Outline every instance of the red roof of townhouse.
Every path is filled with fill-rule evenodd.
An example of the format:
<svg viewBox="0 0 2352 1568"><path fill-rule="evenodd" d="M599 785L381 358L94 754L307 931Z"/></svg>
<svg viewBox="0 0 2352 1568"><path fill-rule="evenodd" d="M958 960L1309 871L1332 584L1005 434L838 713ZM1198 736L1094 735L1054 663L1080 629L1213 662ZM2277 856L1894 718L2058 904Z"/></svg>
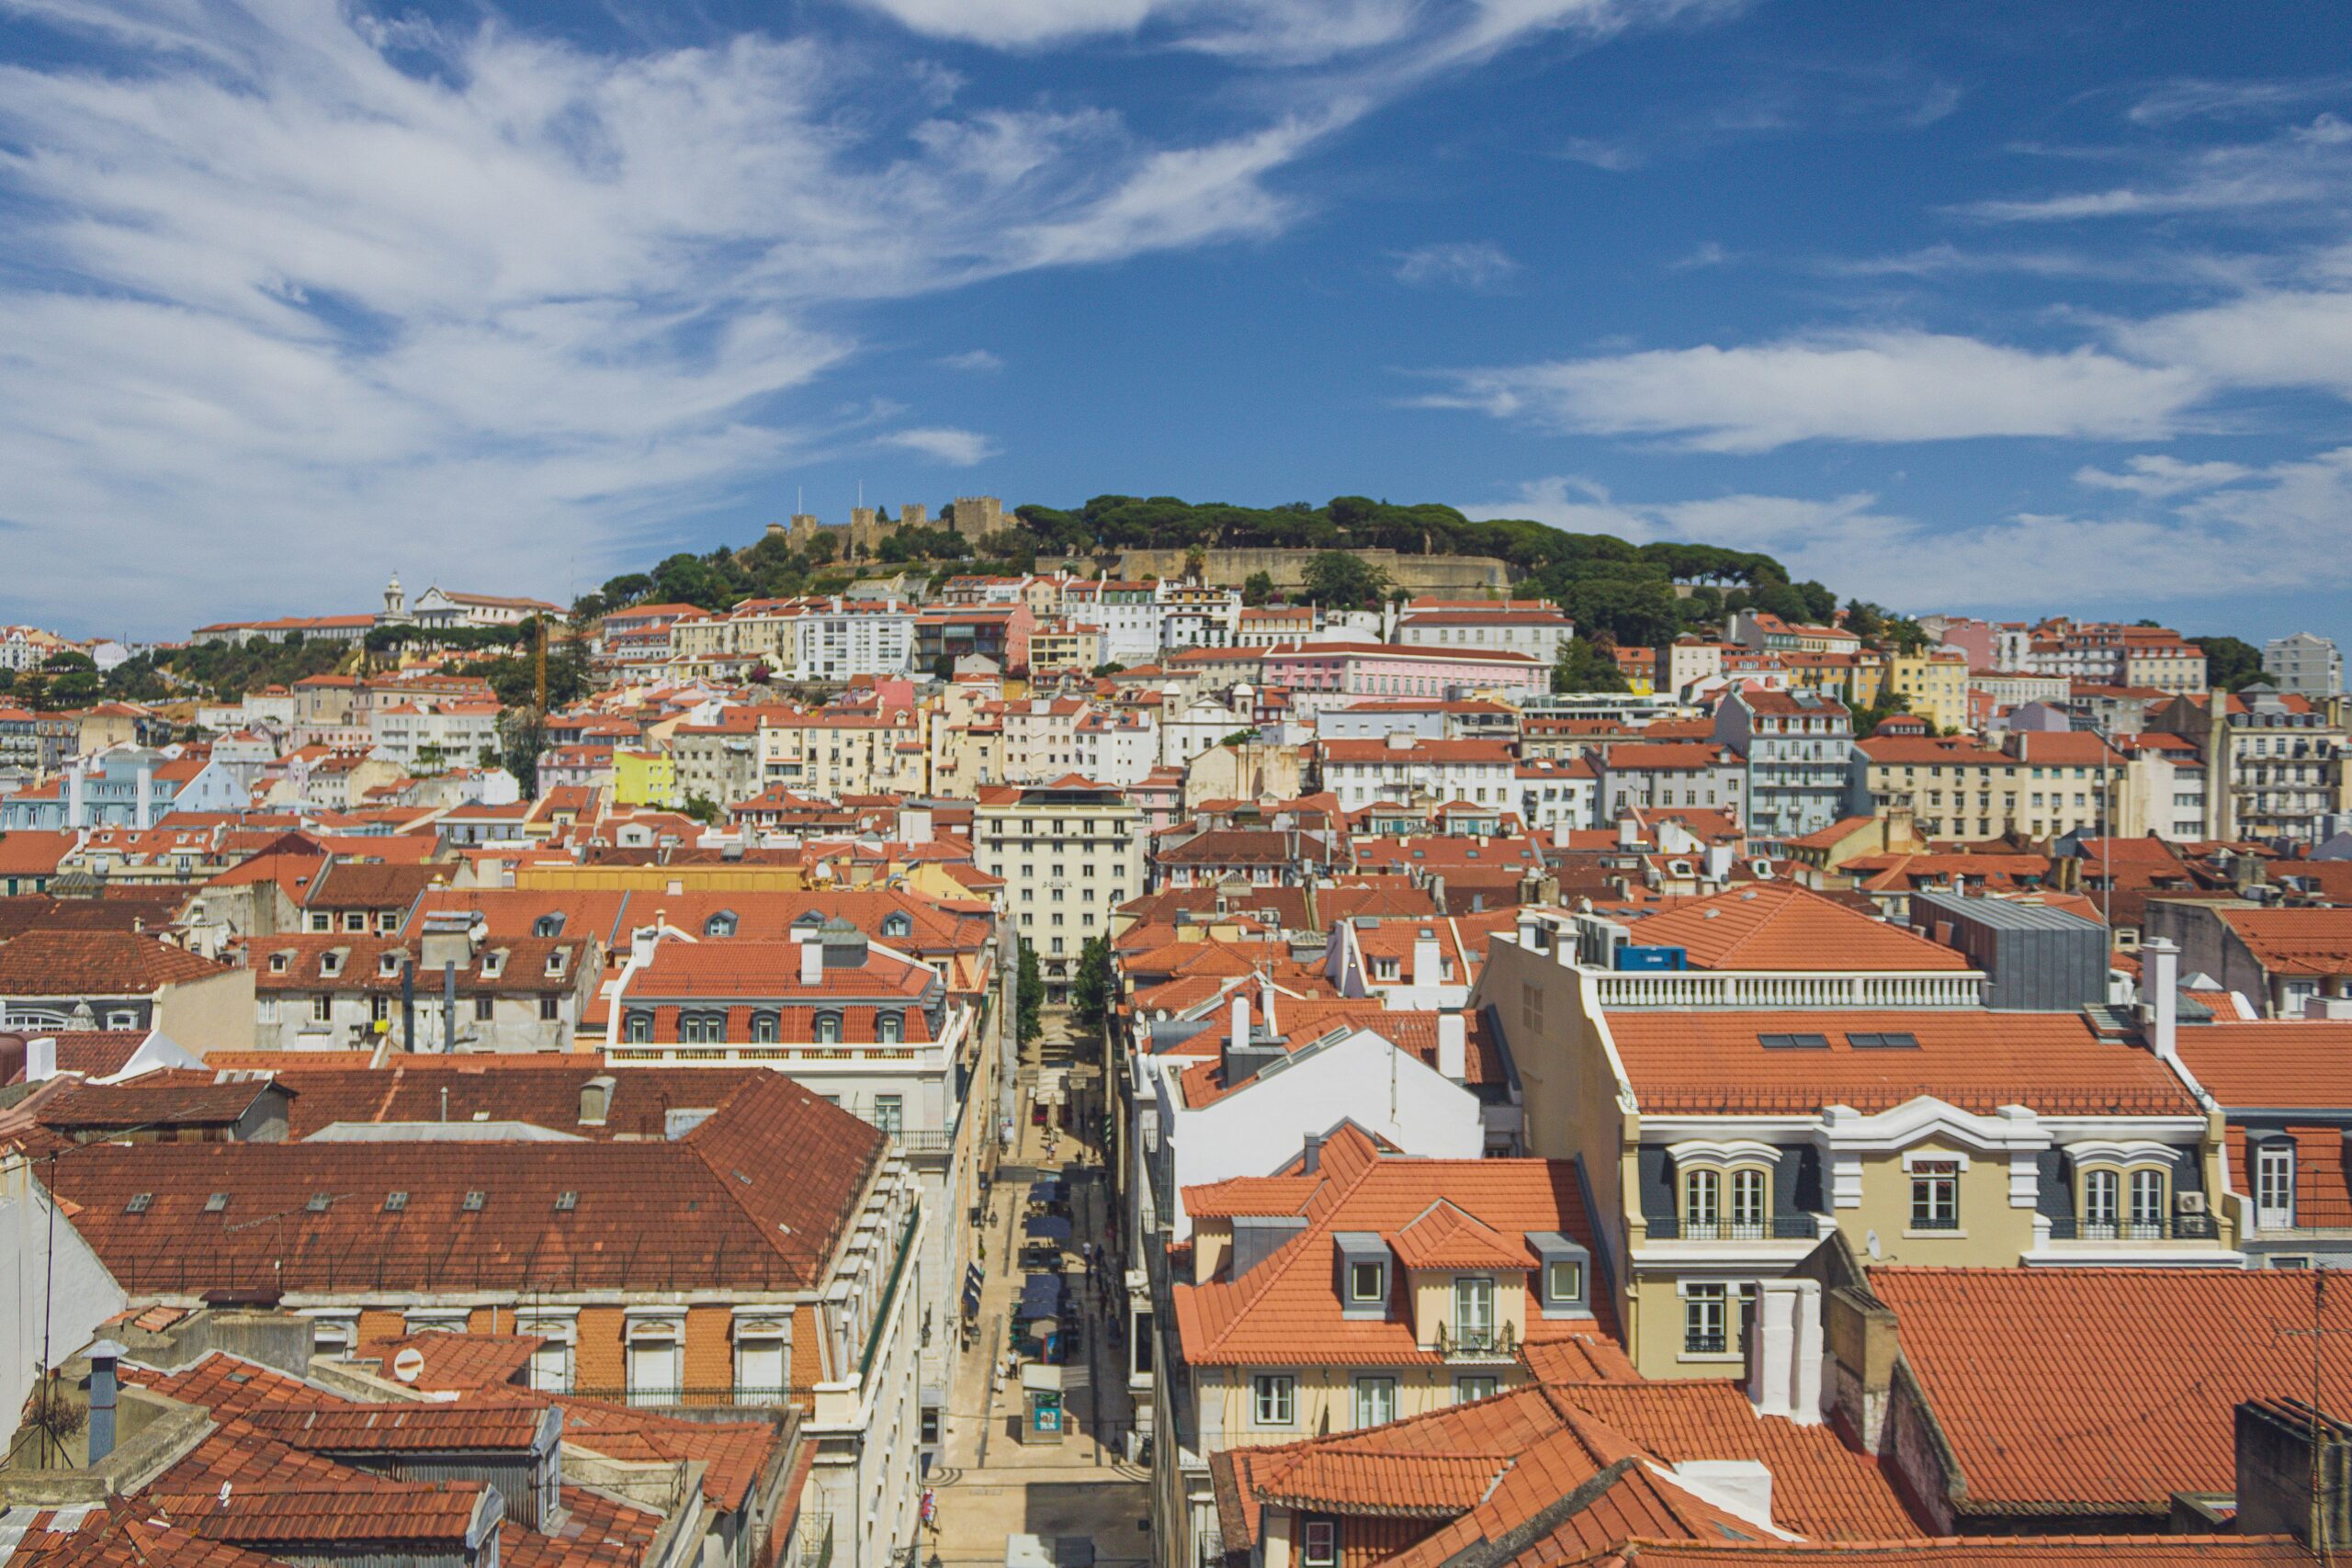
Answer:
<svg viewBox="0 0 2352 1568"><path fill-rule="evenodd" d="M1287 1178L1238 1179L1242 1185L1273 1180L1279 1189L1251 1187L1253 1197L1279 1193L1290 1203L1228 1213L1304 1213L1307 1227L1238 1278L1175 1286L1175 1305L1185 1357L1193 1365L1436 1364L1438 1353L1419 1347L1409 1311L1377 1319L1346 1317L1335 1280L1335 1236L1341 1232L1372 1232L1396 1237L1444 1202L1502 1235L1555 1232L1589 1246L1591 1231L1573 1164L1554 1160L1388 1158L1364 1132L1349 1122L1323 1142L1308 1184ZM1533 1309L1525 1315L1530 1343L1610 1332L1608 1302L1599 1299L1594 1318L1547 1318ZM1197 1192L1211 1203L1234 1182L1184 1190L1188 1211ZM1411 1300L1402 1276L1392 1282L1400 1301Z"/></svg>
<svg viewBox="0 0 2352 1568"><path fill-rule="evenodd" d="M2352 908L2303 907L2277 909L2223 908L2217 913L2267 972L2276 975L2326 976L2352 975Z"/></svg>
<svg viewBox="0 0 2352 1568"><path fill-rule="evenodd" d="M1681 947L1692 966L1706 969L1820 972L1962 971L1972 966L1960 953L1902 928L1885 924L1821 895L1792 885L1776 884L1735 889L1693 901L1644 919L1635 929L1637 942L1645 946Z"/></svg>
<svg viewBox="0 0 2352 1568"><path fill-rule="evenodd" d="M1619 742L1609 747L1602 757L1600 766L1608 773L1684 772L1738 766L1737 755L1722 747L1707 741L1665 742Z"/></svg>
<svg viewBox="0 0 2352 1568"><path fill-rule="evenodd" d="M2323 1276L2313 1271L2126 1268L1876 1268L1868 1272L1869 1291L1895 1314L1902 1358L1924 1395L1966 1491L1955 1503L1961 1514L1997 1529L1996 1520L2024 1513L2144 1514L2161 1524L2178 1492L2229 1495L2235 1489L2233 1406L2264 1396L2313 1397L2327 1410L2352 1407L2352 1300L2341 1292L2322 1309Z"/></svg>
<svg viewBox="0 0 2352 1568"><path fill-rule="evenodd" d="M2194 1116L2199 1109L2185 1085L2148 1050L2099 1037L2081 1014L1913 1010L1609 1010L1606 1021L1628 1084L1644 1113L1724 1114L1812 1113L1830 1104L1874 1114L1927 1096L1981 1115L2018 1103L2050 1113Z"/></svg>

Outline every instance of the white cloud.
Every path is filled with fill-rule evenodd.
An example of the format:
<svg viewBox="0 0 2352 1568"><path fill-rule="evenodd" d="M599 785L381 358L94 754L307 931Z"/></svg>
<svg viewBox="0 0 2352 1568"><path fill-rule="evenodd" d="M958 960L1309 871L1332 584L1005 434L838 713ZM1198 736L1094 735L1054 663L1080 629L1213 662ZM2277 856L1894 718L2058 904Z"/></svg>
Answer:
<svg viewBox="0 0 2352 1568"><path fill-rule="evenodd" d="M990 373L1002 369L1004 362L1001 356L986 349L977 349L942 357L937 362L942 368L971 373Z"/></svg>
<svg viewBox="0 0 2352 1568"><path fill-rule="evenodd" d="M1519 264L1497 245L1482 242L1431 244L1393 254L1395 276L1402 282L1415 286L1448 285L1473 289L1492 288L1518 271Z"/></svg>
<svg viewBox="0 0 2352 1568"><path fill-rule="evenodd" d="M1952 335L1883 331L1792 340L1748 347L1661 350L1448 373L1456 389L1424 402L1476 409L1569 433L1667 437L1696 449L1750 454L1812 438L1884 443L2002 435L2136 440L2165 434L2203 389L2188 371L2133 364L2089 348L2043 355Z"/></svg>
<svg viewBox="0 0 2352 1568"><path fill-rule="evenodd" d="M228 615L334 611L366 604L387 570L549 595L601 575L701 509L741 502L786 465L841 436L838 416L806 414L815 381L857 350L842 309L1018 271L1272 232L1295 209L1264 182L1358 105L1190 146L1152 146L1107 110L962 108L943 79L813 41L741 37L712 47L595 54L486 24L457 30L379 24L323 0L94 7L51 0L40 17L86 31L112 69L0 66L0 190L19 205L0 294L0 515L12 519L0 618L76 604L116 627L156 635ZM898 446L958 464L987 455L982 437L920 427Z"/></svg>
<svg viewBox="0 0 2352 1568"><path fill-rule="evenodd" d="M1623 172L1640 166L1645 160L1637 150L1625 144L1588 138L1571 138L1556 149L1557 155L1564 159L1583 164L1610 172Z"/></svg>
<svg viewBox="0 0 2352 1568"><path fill-rule="evenodd" d="M2213 307L2177 313L2117 329L2119 345L2148 359L2192 366L2219 383L2243 387L2305 387L2352 397L2352 291L2269 291L2249 294Z"/></svg>
<svg viewBox="0 0 2352 1568"><path fill-rule="evenodd" d="M2252 471L2238 464L2222 461L2190 463L2160 455L2138 455L2128 459L2121 473L2085 466L2073 476L2077 483L2090 487L2128 492L2154 499L2217 488L2245 479Z"/></svg>
<svg viewBox="0 0 2352 1568"><path fill-rule="evenodd" d="M2246 473L2243 482L2179 500L2160 515L2085 516L2021 513L1979 525L1939 525L1886 510L1868 491L1822 499L1746 493L1668 502L1626 502L1582 478L1550 478L1521 485L1511 499L1461 507L1473 518L1527 517L1573 531L1611 533L1632 540L1688 539L1772 553L1796 575L1905 611L1968 608L2115 610L2248 593L2352 588L2352 558L2340 548L2343 516L2352 515L2352 446Z"/></svg>
<svg viewBox="0 0 2352 1568"><path fill-rule="evenodd" d="M999 449L984 434L954 427L924 427L898 431L881 437L883 444L919 453L951 466L970 467L998 454Z"/></svg>
<svg viewBox="0 0 2352 1568"><path fill-rule="evenodd" d="M1962 215L1991 222L2047 222L2211 214L2254 220L2284 209L2337 206L2352 178L2352 127L2333 114L2324 114L2261 141L2165 152L2151 157L2148 178L2100 190L1980 201L1957 209Z"/></svg>

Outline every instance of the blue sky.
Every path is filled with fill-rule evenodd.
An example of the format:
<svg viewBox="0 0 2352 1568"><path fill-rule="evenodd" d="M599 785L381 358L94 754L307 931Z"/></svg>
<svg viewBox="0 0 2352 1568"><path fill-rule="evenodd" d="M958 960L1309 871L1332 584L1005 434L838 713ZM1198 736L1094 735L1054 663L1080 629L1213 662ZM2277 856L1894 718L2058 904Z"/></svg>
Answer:
<svg viewBox="0 0 2352 1568"><path fill-rule="evenodd" d="M345 7L314 0L0 0L0 618L152 637L217 617L368 608L385 578L562 597L672 550L749 540L773 516L977 492L1068 505L1105 491L1265 503L1358 492L1597 530L1771 549L1801 573L1905 609L2155 615L2194 631L2352 633L2352 14L2312 5L1826 4L1760 0L803 0L803 4Z"/></svg>

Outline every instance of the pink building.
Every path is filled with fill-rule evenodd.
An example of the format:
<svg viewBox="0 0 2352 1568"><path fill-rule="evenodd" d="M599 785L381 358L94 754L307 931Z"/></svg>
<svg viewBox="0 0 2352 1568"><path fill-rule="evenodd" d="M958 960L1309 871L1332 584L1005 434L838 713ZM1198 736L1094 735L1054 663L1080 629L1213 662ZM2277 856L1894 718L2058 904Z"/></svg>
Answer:
<svg viewBox="0 0 2352 1568"><path fill-rule="evenodd" d="M1264 684L1298 693L1336 692L1350 695L1452 697L1487 689L1540 691L1549 688L1550 667L1521 653L1461 648L1336 642L1280 644L1265 649L1261 678Z"/></svg>

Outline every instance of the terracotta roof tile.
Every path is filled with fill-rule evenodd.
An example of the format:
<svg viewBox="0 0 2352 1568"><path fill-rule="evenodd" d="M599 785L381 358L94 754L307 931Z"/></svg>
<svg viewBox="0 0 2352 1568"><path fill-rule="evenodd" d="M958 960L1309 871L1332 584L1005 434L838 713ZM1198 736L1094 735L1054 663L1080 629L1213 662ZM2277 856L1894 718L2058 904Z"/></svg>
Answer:
<svg viewBox="0 0 2352 1568"><path fill-rule="evenodd" d="M2136 1512L2162 1519L2176 1491L2229 1494L2234 1487L2233 1405L2251 1397L2311 1394L2316 1379L2324 1408L2352 1404L2352 1297L2339 1291L2321 1316L2313 1304L2324 1276L2304 1271L2134 1269L1878 1269L1870 1270L1869 1288L1897 1314L1900 1351L1922 1387L1964 1478L1963 1516ZM2315 1339L2306 1332L2317 1319L2327 1332Z"/></svg>
<svg viewBox="0 0 2352 1568"><path fill-rule="evenodd" d="M2047 1113L2196 1115L2197 1103L2173 1072L2145 1049L2098 1038L2080 1014L1910 1010L1881 1011L1618 1011L1607 1013L1608 1026L1641 1110L1645 1113L1811 1112L1835 1103L1874 1113L1927 1095L1978 1114L2019 1103ZM1916 1049L1860 1048L1855 1035L1909 1034ZM1767 1046L1764 1040L1817 1036L1826 1043L1810 1049Z"/></svg>

